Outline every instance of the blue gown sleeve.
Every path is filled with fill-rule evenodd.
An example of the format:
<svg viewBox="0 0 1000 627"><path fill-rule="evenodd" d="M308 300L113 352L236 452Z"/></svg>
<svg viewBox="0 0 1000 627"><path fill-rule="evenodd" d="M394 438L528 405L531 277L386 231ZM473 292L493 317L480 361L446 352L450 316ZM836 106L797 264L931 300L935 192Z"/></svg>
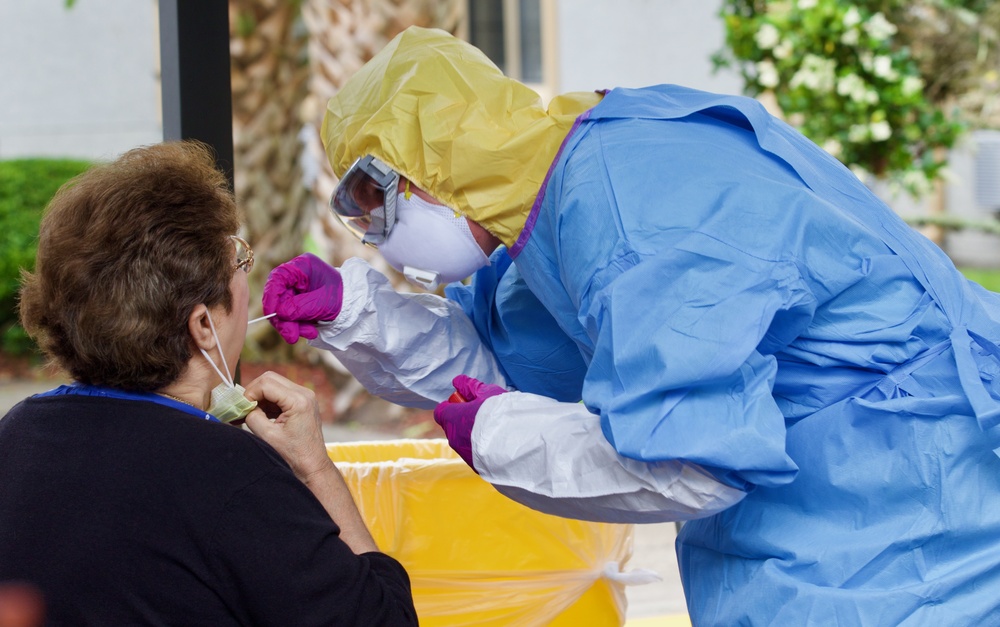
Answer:
<svg viewBox="0 0 1000 627"><path fill-rule="evenodd" d="M468 286L458 283L445 287L446 296L459 304L473 322L481 339L494 352L508 382L517 390L541 395L565 402L580 401L583 381L587 367L575 342L562 331L556 321L527 286L502 245L491 257L491 264L478 271Z"/></svg>
<svg viewBox="0 0 1000 627"><path fill-rule="evenodd" d="M594 356L585 383L584 396L592 411L600 414L605 435L622 456L647 461L679 459L701 465L723 483L744 490L787 483L793 479L798 468L785 451L785 420L771 393L777 366L773 356L760 353L761 344L780 343L807 324L816 304L793 264L759 259L696 232L654 258L647 258L622 272L593 295L587 315L596 330Z"/></svg>

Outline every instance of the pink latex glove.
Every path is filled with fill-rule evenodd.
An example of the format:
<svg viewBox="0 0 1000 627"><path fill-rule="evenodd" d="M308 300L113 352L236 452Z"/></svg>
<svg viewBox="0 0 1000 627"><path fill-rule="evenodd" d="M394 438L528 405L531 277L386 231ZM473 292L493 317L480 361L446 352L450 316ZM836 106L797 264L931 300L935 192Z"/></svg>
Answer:
<svg viewBox="0 0 1000 627"><path fill-rule="evenodd" d="M445 432L450 446L475 471L472 456L471 434L477 413L483 403L488 398L507 392L507 390L499 386L485 383L465 375L459 375L452 380L458 395L466 401L455 400L455 394L448 400L437 405L434 411L435 420Z"/></svg>
<svg viewBox="0 0 1000 627"><path fill-rule="evenodd" d="M262 307L265 315L278 314L269 321L287 343L294 344L299 338L314 339L318 336L316 322L334 320L341 311L343 296L343 282L339 271L313 254L305 253L272 269L263 289Z"/></svg>

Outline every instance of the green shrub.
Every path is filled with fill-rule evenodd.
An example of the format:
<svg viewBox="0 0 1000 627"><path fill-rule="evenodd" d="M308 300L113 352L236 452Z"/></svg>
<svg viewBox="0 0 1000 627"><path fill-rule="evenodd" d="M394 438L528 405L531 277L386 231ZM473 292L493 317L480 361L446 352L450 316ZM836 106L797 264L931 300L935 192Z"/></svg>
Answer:
<svg viewBox="0 0 1000 627"><path fill-rule="evenodd" d="M68 180L87 169L91 163L78 160L54 159L21 159L0 162L0 349L9 354L21 355L34 351L34 346L18 323L16 307L21 268L33 270L37 244L38 228L43 211L57 190Z"/></svg>

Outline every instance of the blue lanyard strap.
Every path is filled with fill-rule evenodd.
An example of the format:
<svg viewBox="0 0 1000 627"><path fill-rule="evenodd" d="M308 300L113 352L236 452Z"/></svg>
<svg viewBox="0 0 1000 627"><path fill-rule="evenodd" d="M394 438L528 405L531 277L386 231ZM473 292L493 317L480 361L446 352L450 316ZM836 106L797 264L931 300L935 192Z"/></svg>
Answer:
<svg viewBox="0 0 1000 627"><path fill-rule="evenodd" d="M79 384L70 385L62 385L52 390L35 395L34 398L72 395L111 398L139 401L151 402L182 411L198 418L215 422L221 422L209 413L188 404L164 397L154 393L126 391L108 387Z"/></svg>

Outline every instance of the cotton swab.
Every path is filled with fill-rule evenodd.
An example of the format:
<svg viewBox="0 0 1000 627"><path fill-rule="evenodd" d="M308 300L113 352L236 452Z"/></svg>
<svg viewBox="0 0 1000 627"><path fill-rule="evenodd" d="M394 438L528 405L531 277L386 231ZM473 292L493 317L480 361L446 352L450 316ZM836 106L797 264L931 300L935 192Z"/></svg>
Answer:
<svg viewBox="0 0 1000 627"><path fill-rule="evenodd" d="M248 325L251 324L265 320L272 317L276 315L276 311L275 313L269 314L258 318L252 319L248 321Z"/></svg>

